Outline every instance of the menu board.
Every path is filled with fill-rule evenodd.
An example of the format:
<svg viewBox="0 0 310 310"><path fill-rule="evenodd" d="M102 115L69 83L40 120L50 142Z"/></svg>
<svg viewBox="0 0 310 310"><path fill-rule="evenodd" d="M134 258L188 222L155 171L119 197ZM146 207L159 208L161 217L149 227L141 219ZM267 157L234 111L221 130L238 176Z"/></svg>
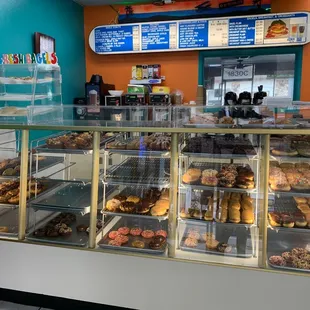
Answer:
<svg viewBox="0 0 310 310"><path fill-rule="evenodd" d="M164 50L177 49L177 22L172 22L170 23L159 23L141 24L142 50L144 51Z"/></svg>
<svg viewBox="0 0 310 310"><path fill-rule="evenodd" d="M287 13L289 14L265 15L243 17L221 18L147 23L124 25L99 26L92 31L89 41L92 49L99 54L128 53L156 52L167 51L198 50L202 50L219 48L223 49L227 48L254 47L274 46L304 44L308 43L308 29L309 13Z"/></svg>
<svg viewBox="0 0 310 310"><path fill-rule="evenodd" d="M100 53L126 52L132 52L140 50L140 36L139 31L140 27L138 25L134 26L128 25L117 26L113 25L114 26L105 26L99 27L95 29L95 52Z"/></svg>

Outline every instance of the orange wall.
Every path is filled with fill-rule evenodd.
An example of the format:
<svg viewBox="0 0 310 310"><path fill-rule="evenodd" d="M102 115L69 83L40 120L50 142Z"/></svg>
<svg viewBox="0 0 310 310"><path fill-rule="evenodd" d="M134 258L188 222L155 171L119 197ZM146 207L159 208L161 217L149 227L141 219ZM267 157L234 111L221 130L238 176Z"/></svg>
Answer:
<svg viewBox="0 0 310 310"><path fill-rule="evenodd" d="M131 74L132 66L138 64L161 64L162 68L162 75L166 77L166 85L173 89L179 89L184 92L186 101L195 100L198 82L198 52L177 52L142 54L112 55L96 55L90 48L88 42L89 35L93 28L99 25L109 24L115 19L116 13L108 6L102 6L98 7L85 7L84 13L86 52L86 62L87 80L89 80L92 74L99 74L103 76L104 81L111 84L115 84L116 89L125 90L131 78Z"/></svg>
<svg viewBox="0 0 310 310"><path fill-rule="evenodd" d="M90 48L88 42L89 35L93 28L100 25L110 24L116 19L116 12L109 6L84 7L85 39L87 80L89 80L92 74L98 74L102 75L105 82L115 84L116 89L125 90L131 77L131 66L138 64L162 64L162 75L166 76L166 85L173 89L181 89L185 95L185 101L195 100L198 82L198 72L199 52L195 51L189 52L154 53L150 54L106 55L96 55ZM279 13L299 11L310 11L310 0L272 0L272 12ZM304 49L302 79L301 100L310 101L310 88L307 83L310 78L310 43Z"/></svg>

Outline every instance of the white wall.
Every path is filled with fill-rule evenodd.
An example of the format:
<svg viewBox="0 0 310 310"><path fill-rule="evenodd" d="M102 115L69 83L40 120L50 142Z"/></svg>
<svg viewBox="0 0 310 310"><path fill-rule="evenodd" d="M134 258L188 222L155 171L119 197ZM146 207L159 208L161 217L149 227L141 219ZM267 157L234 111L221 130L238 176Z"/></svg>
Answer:
<svg viewBox="0 0 310 310"><path fill-rule="evenodd" d="M310 278L228 268L213 267L205 265L134 257L96 252L80 251L60 248L0 241L1 264L0 269L0 287L11 289L80 300L146 310L196 310L203 309L232 310L236 309L259 310L276 310L309 309L308 295L310 284Z"/></svg>

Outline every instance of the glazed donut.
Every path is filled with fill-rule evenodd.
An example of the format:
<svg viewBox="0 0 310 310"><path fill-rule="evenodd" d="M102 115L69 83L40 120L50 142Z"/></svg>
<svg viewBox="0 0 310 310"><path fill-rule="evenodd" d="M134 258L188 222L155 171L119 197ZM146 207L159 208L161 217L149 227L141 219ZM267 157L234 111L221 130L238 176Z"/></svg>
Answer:
<svg viewBox="0 0 310 310"><path fill-rule="evenodd" d="M142 232L142 229L138 228L132 228L130 231L130 235L135 236L140 236Z"/></svg>
<svg viewBox="0 0 310 310"><path fill-rule="evenodd" d="M153 238L155 234L154 233L152 230L146 230L144 231L143 231L141 235L143 235L141 236L147 239Z"/></svg>
<svg viewBox="0 0 310 310"><path fill-rule="evenodd" d="M116 236L115 240L114 238L115 241L120 243L123 244L127 243L129 239L127 236L123 235L119 235L117 236Z"/></svg>
<svg viewBox="0 0 310 310"><path fill-rule="evenodd" d="M184 243L185 245L186 246L192 248L193 248L197 247L198 243L199 242L195 239L189 238L187 238Z"/></svg>
<svg viewBox="0 0 310 310"><path fill-rule="evenodd" d="M125 235L125 236L129 234L130 230L128 227L122 227L118 229L118 231L121 235Z"/></svg>
<svg viewBox="0 0 310 310"><path fill-rule="evenodd" d="M109 238L113 240L119 235L121 234L117 231L111 231L108 235Z"/></svg>
<svg viewBox="0 0 310 310"><path fill-rule="evenodd" d="M167 238L167 232L164 230L159 230L155 232L155 236L164 236L162 237Z"/></svg>
<svg viewBox="0 0 310 310"><path fill-rule="evenodd" d="M200 240L200 234L197 232L191 231L193 232L189 232L187 237L191 239L194 239L198 241Z"/></svg>

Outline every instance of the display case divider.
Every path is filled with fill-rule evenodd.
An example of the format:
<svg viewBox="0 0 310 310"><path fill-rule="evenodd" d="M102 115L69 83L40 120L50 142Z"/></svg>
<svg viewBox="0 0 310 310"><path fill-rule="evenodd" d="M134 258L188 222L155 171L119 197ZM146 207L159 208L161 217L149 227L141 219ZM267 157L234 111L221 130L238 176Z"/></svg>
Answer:
<svg viewBox="0 0 310 310"><path fill-rule="evenodd" d="M178 167L179 151L178 144L179 138L179 134L175 133L171 133L171 148L170 171L170 201L168 229L169 242L168 243L168 257L175 257L176 245L176 240L177 218L177 214L178 210L177 206L178 196L177 198L178 192L178 177L179 171Z"/></svg>
<svg viewBox="0 0 310 310"><path fill-rule="evenodd" d="M28 179L27 181L28 173L28 160L29 138L29 130L22 130L22 137L21 160L20 183L20 189L19 212L19 219L18 238L19 240L23 240L25 239L26 231L26 217L27 197L27 193Z"/></svg>
<svg viewBox="0 0 310 310"><path fill-rule="evenodd" d="M260 235L262 239L262 246L261 255L259 261L259 267L263 268L267 268L267 241L268 223L267 219L268 215L269 185L269 172L270 150L270 135L265 135L262 139L263 159L262 166L261 164L263 176L263 202L261 210L260 222L259 223Z"/></svg>
<svg viewBox="0 0 310 310"><path fill-rule="evenodd" d="M97 237L96 228L97 219L98 201L99 179L99 174L100 152L100 132L96 131L95 131L93 135L93 144L92 167L92 174L91 195L91 199L90 220L89 243L89 248L95 248L96 246L96 235Z"/></svg>

